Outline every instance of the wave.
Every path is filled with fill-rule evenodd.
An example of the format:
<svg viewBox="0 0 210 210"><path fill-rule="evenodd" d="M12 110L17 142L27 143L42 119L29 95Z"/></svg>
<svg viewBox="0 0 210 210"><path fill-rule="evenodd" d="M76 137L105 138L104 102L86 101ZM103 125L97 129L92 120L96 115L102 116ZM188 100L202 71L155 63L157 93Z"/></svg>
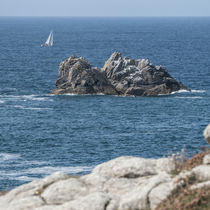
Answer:
<svg viewBox="0 0 210 210"><path fill-rule="evenodd" d="M19 159L20 157L20 155L19 154L5 153L0 153L0 162L4 162L5 161Z"/></svg>
<svg viewBox="0 0 210 210"><path fill-rule="evenodd" d="M193 90L187 91L189 90L182 90L184 89L176 91L169 93L171 94L159 94L159 96L163 96L166 95L164 96L169 95L179 94L186 93L204 93L207 91L203 90Z"/></svg>
<svg viewBox="0 0 210 210"><path fill-rule="evenodd" d="M28 100L39 101L53 101L53 99L50 99L46 97L41 97L38 95L22 95L24 96L19 96L21 97Z"/></svg>
<svg viewBox="0 0 210 210"><path fill-rule="evenodd" d="M66 94L62 94L62 95L67 96L79 96L79 94L67 93Z"/></svg>
<svg viewBox="0 0 210 210"><path fill-rule="evenodd" d="M14 177L13 180L22 181L26 182L30 182L34 180L39 179L37 178L26 176L16 176L18 177Z"/></svg>
<svg viewBox="0 0 210 210"><path fill-rule="evenodd" d="M38 177L43 177L51 174L57 172L62 172L66 174L76 174L84 172L88 172L92 171L93 167L87 166L72 166L62 167L47 166L48 162L42 161L37 161L31 160L33 161L24 160L21 156L20 154L6 153L0 153L0 163L2 167L1 168L0 172L1 176L0 175L0 180L15 180L25 182L29 182L34 180ZM8 171L6 165L12 166Z"/></svg>
<svg viewBox="0 0 210 210"><path fill-rule="evenodd" d="M170 94L184 93L189 93L190 91L182 89L181 90L175 91Z"/></svg>
<svg viewBox="0 0 210 210"><path fill-rule="evenodd" d="M39 179L36 177L42 177L47 176L56 172L62 172L66 174L77 174L83 172L88 172L92 171L93 167L84 166L66 167L56 167L44 166L42 167L29 168L27 169L19 170L1 171L0 172L1 175L0 180L4 180L5 179L22 181L27 182L34 181L32 180Z"/></svg>
<svg viewBox="0 0 210 210"><path fill-rule="evenodd" d="M43 98L43 95L39 96L41 95L35 95L31 94L33 95L18 95L20 96L12 95L0 95L1 98L4 98L8 100L13 100L28 101L54 101L53 99L45 96Z"/></svg>
<svg viewBox="0 0 210 210"><path fill-rule="evenodd" d="M0 92L4 94L5 92L5 94L15 92L17 92L17 89L15 88L0 88Z"/></svg>
<svg viewBox="0 0 210 210"><path fill-rule="evenodd" d="M24 175L25 173L28 174L34 174L47 175L57 172L63 172L69 174L76 174L82 172L88 172L92 170L94 168L92 167L85 166L65 167L57 167L45 166L43 167L39 167L27 169L24 171Z"/></svg>
<svg viewBox="0 0 210 210"><path fill-rule="evenodd" d="M0 104L4 103L4 101L2 100L0 100Z"/></svg>
<svg viewBox="0 0 210 210"><path fill-rule="evenodd" d="M207 91L203 90L191 90L192 93L205 93Z"/></svg>
<svg viewBox="0 0 210 210"><path fill-rule="evenodd" d="M207 91L203 90L189 90L191 91L185 90L178 90L180 91L175 91L170 94L184 93L190 93L188 92L195 93L204 93Z"/></svg>
<svg viewBox="0 0 210 210"><path fill-rule="evenodd" d="M174 98L178 98L189 99L202 99L204 97L198 96L177 96Z"/></svg>
<svg viewBox="0 0 210 210"><path fill-rule="evenodd" d="M32 160L34 161L29 161L25 160L24 162L19 164L20 165L25 165L23 166L32 165L45 165L48 163L45 161L38 161Z"/></svg>
<svg viewBox="0 0 210 210"><path fill-rule="evenodd" d="M103 96L107 94L102 93L88 94L80 94L70 93L66 93L61 95L68 96ZM54 94L54 96L55 96L55 95Z"/></svg>
<svg viewBox="0 0 210 210"><path fill-rule="evenodd" d="M13 107L26 110L51 110L51 108L46 108L32 107L25 107L21 105L14 105Z"/></svg>

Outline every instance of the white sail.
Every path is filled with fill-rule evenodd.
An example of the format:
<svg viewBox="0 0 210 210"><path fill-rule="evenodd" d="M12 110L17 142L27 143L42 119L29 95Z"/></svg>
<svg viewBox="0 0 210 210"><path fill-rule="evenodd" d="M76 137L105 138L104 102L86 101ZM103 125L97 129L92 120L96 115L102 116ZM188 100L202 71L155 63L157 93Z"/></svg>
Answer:
<svg viewBox="0 0 210 210"><path fill-rule="evenodd" d="M47 47L53 46L53 31L51 31L45 43L41 45L44 46L49 46Z"/></svg>
<svg viewBox="0 0 210 210"><path fill-rule="evenodd" d="M53 32L51 33L50 46L53 46Z"/></svg>

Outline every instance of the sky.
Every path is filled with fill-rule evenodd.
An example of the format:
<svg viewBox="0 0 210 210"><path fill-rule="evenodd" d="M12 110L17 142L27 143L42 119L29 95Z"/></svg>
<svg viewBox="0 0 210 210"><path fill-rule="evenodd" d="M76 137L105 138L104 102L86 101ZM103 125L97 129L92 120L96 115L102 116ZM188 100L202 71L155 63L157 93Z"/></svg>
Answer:
<svg viewBox="0 0 210 210"><path fill-rule="evenodd" d="M0 0L0 16L210 16L210 0Z"/></svg>

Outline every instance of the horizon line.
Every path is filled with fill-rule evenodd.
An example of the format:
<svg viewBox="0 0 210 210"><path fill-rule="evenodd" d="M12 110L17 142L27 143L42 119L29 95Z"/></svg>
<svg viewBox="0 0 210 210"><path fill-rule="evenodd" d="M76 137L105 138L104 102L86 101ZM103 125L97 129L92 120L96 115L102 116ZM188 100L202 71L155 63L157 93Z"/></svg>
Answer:
<svg viewBox="0 0 210 210"><path fill-rule="evenodd" d="M194 18L205 17L210 17L210 15L196 16L185 15L181 16L182 15L175 16L177 15L173 16L172 15L170 16L165 15L159 16L87 16L89 15L85 16L60 16L60 15L58 16L54 15L56 16L50 15L48 16L44 15L46 16L30 15L29 16L27 15L0 15L0 17L44 17L42 18L47 17L62 17L60 18L64 17L64 18L66 17L71 18L69 17L74 18L81 18L79 17L86 18L129 18L146 17L155 17L153 18L170 17L168 18L173 17L171 18L176 17L176 18L187 17Z"/></svg>

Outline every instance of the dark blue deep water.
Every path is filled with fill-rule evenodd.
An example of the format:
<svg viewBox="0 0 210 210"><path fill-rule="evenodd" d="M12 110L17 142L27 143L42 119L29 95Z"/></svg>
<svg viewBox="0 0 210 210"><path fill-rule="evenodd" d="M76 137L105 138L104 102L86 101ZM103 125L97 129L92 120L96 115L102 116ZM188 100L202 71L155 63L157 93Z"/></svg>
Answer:
<svg viewBox="0 0 210 210"><path fill-rule="evenodd" d="M70 174L79 174L88 173L96 165L100 163L122 155L156 158L176 152L185 147L189 156L196 152L200 151L200 146L207 145L202 135L203 130L210 121L210 18L30 18L0 17L0 190L9 189L21 184L57 171L63 171ZM51 89L55 89L55 80L57 79L59 63L73 54L84 57L94 66L102 67L105 61L116 50L127 56L135 58L148 58L153 64L165 66L171 75L175 77L192 90L191 92L176 93L171 95L152 97L83 96L73 95L53 96L49 95ZM54 29L54 46L50 48L41 48L40 46L46 39L51 29Z"/></svg>

